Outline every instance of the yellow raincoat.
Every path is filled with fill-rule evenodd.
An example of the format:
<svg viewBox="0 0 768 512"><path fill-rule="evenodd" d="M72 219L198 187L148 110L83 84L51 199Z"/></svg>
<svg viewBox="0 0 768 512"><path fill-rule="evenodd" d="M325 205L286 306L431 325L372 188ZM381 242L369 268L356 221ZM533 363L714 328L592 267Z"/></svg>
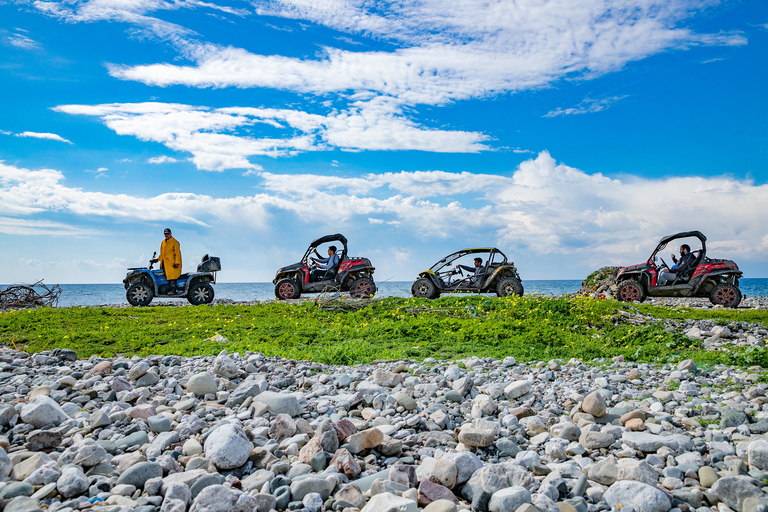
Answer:
<svg viewBox="0 0 768 512"><path fill-rule="evenodd" d="M171 280L176 279L180 276L181 272L182 261L179 242L175 238L171 237L170 238L161 242L160 254L159 258L160 268L165 269L166 279ZM174 264L178 264L179 266L174 268Z"/></svg>

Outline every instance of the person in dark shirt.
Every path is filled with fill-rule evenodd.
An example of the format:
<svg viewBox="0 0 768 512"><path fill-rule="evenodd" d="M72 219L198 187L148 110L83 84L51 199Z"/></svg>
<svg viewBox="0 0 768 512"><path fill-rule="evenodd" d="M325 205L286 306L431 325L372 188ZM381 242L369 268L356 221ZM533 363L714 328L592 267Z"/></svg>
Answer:
<svg viewBox="0 0 768 512"><path fill-rule="evenodd" d="M684 243L680 248L680 257L679 261L673 253L672 259L675 264L673 267L663 272L659 276L659 286L665 285L675 280L676 276L690 270L696 258L691 251L690 246Z"/></svg>
<svg viewBox="0 0 768 512"><path fill-rule="evenodd" d="M482 258L478 257L474 259L474 268L466 265L456 265L456 268L460 268L468 272L473 273L470 282L473 284L480 280L485 271L486 267L482 263Z"/></svg>

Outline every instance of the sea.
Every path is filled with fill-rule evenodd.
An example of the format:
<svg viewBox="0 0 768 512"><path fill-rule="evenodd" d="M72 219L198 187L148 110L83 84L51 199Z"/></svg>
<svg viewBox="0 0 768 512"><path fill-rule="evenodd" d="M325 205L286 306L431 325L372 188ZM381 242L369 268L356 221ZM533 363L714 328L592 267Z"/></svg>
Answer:
<svg viewBox="0 0 768 512"><path fill-rule="evenodd" d="M113 284L60 284L62 291L57 305L61 307L106 305L127 303L123 283ZM269 282L245 283L220 283L214 285L216 299L224 299L240 302L274 300L274 285ZM581 286L581 280L523 280L525 294L541 294L549 296L557 296L578 291ZM377 282L377 297L410 297L411 282L397 281ZM768 278L745 278L740 280L740 289L745 297L768 297ZM180 299L156 299L152 302L165 300L176 301Z"/></svg>

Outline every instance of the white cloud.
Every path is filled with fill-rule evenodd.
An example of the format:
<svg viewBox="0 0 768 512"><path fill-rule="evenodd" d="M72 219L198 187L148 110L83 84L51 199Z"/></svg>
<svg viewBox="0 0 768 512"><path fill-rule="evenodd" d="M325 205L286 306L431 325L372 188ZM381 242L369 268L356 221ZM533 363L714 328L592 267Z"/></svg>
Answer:
<svg viewBox="0 0 768 512"><path fill-rule="evenodd" d="M48 236L83 237L98 234L93 230L65 223L52 221L29 219L0 216L0 233L7 235Z"/></svg>
<svg viewBox="0 0 768 512"><path fill-rule="evenodd" d="M72 142L56 134L50 133L45 133L25 131L14 135L17 137L36 138L41 139L45 139L63 142L70 144L72 144Z"/></svg>
<svg viewBox="0 0 768 512"><path fill-rule="evenodd" d="M326 150L336 148L347 150L416 150L442 152L476 152L489 148L483 143L488 137L475 132L451 131L424 128L403 117L398 107L387 101L376 99L369 102L359 102L349 109L321 115L294 110L235 107L215 109L177 104L154 103L57 106L54 110L71 114L95 116L120 135L133 135L142 140L162 143L172 150L192 153L192 160L199 169L218 171L235 168L246 169L262 169L248 159L253 156L282 156L308 151ZM255 137L244 133L261 131L288 133L281 137L267 136Z"/></svg>
<svg viewBox="0 0 768 512"><path fill-rule="evenodd" d="M435 104L545 86L565 77L595 76L622 68L625 64L670 49L702 45L737 45L747 43L739 34L697 34L681 24L704 4L687 1L645 0L586 1L556 0L535 5L500 2L489 4L480 0L455 3L436 1L416 1L379 5L380 12L373 12L369 3L352 1L258 3L258 14L305 19L340 30L390 39L399 46L392 51L351 52L328 47L321 58L307 59L252 53L245 49L193 42L185 45L186 57L194 61L194 65L153 64L134 66L112 66L109 71L118 78L163 86L178 84L199 87L265 87L317 94L367 91L396 98L404 104Z"/></svg>
<svg viewBox="0 0 768 512"><path fill-rule="evenodd" d="M176 163L180 161L175 158L164 155L147 159L147 163L153 164L172 163Z"/></svg>
<svg viewBox="0 0 768 512"><path fill-rule="evenodd" d="M544 115L543 117L552 117L583 114L599 112L607 109L615 103L627 97L627 95L615 96L598 99L585 98L580 103L573 107L563 109L559 108Z"/></svg>
<svg viewBox="0 0 768 512"><path fill-rule="evenodd" d="M86 170L83 172L93 174L96 179L108 176L107 174L108 168L104 167L101 167L95 170Z"/></svg>
<svg viewBox="0 0 768 512"><path fill-rule="evenodd" d="M11 34L6 37L7 42L13 46L23 49L30 50L35 50L40 48L40 44L36 41L29 37L23 34Z"/></svg>
<svg viewBox="0 0 768 512"><path fill-rule="evenodd" d="M355 227L368 230L373 226L396 230L395 240L417 237L422 240L475 238L533 257L568 255L574 266L596 267L596 261L624 261L650 251L661 235L701 228L709 238L712 255L764 262L768 227L754 219L768 217L768 186L726 177L699 177L646 179L630 176L619 179L560 165L545 151L504 176L436 171L373 174L360 177L260 174L264 191L248 196L217 198L199 194L181 193L144 197L87 191L65 186L62 173L52 170L33 171L0 163L0 216L5 219L21 219L25 222L62 213L86 220L96 217L118 221L146 222L171 221L207 229L216 225L216 233L228 231L268 233L272 230L284 231L288 224L293 230L310 224L321 231ZM62 230L59 234L79 236L77 232ZM40 226L56 233L56 227ZM24 229L7 224L6 229ZM26 227L33 234L34 224Z"/></svg>

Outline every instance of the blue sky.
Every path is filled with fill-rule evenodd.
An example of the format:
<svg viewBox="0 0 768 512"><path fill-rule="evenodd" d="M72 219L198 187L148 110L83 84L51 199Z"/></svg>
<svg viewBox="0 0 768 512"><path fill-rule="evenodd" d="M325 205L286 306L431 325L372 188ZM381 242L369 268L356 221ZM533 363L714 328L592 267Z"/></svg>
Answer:
<svg viewBox="0 0 768 512"><path fill-rule="evenodd" d="M221 281L270 281L276 269L299 258L310 239L340 230L350 239L350 252L373 259L378 280L409 280L444 254L469 246L498 246L516 262L523 279L579 279L603 264L631 264L645 259L661 235L697 228L707 234L711 256L734 258L748 277L768 277L768 97L768 5L763 1L612 0L488 2L305 0L269 1L134 0L0 1L0 283L45 279L49 283L120 282L126 267L142 263L159 247L163 227L170 226L181 245L187 272L205 252L222 257Z"/></svg>

